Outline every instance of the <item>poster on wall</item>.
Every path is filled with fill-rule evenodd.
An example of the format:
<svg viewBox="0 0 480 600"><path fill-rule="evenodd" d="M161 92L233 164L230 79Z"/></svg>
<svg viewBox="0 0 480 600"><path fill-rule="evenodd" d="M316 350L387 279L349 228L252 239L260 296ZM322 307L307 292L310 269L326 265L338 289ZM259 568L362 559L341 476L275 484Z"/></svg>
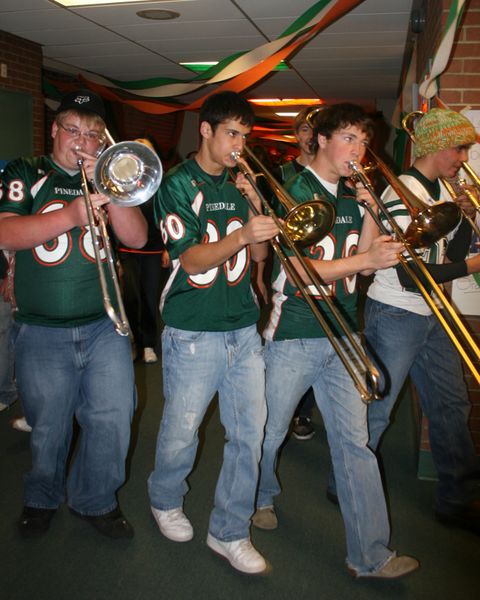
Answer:
<svg viewBox="0 0 480 600"><path fill-rule="evenodd" d="M480 275L479 273L454 280L452 287L452 299L457 308L460 313L467 316L476 315L480 315ZM476 143L470 150L468 163L477 174L480 174L480 144ZM477 133L480 133L480 110L469 110L462 113L472 122L476 129ZM474 235L470 246L469 257L480 253L480 240L477 235ZM460 173L469 183L469 179L464 174ZM477 223L480 223L480 215L477 215Z"/></svg>

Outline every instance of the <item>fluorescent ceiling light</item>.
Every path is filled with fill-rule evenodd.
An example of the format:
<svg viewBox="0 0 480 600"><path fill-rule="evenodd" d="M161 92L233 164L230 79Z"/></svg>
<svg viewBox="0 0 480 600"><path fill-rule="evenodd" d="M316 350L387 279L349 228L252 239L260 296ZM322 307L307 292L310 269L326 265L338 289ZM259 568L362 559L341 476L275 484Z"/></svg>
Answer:
<svg viewBox="0 0 480 600"><path fill-rule="evenodd" d="M145 4L152 3L166 3L177 2L194 1L192 0L49 0L54 3L69 8L78 7L101 6L131 4L141 3Z"/></svg>
<svg viewBox="0 0 480 600"><path fill-rule="evenodd" d="M295 117L298 115L299 111L295 111L297 112L275 112L276 115L283 117Z"/></svg>
<svg viewBox="0 0 480 600"><path fill-rule="evenodd" d="M249 99L249 103L250 102L254 104L269 106L267 105L276 105L281 103L282 101L278 98L276 99Z"/></svg>
<svg viewBox="0 0 480 600"><path fill-rule="evenodd" d="M284 99L276 98L270 99L267 98L263 99L248 99L251 103L263 106L277 106L281 107L296 106L307 106L314 105L323 104L323 100L316 98L302 98Z"/></svg>

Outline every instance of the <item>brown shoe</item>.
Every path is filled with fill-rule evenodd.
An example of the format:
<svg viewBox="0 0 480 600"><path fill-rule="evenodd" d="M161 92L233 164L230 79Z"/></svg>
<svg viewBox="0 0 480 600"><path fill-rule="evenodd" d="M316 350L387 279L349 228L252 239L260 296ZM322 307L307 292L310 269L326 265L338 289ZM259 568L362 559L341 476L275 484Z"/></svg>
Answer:
<svg viewBox="0 0 480 600"><path fill-rule="evenodd" d="M25 417L17 417L19 418L12 419L10 422L12 428L18 431L29 433L32 431L32 427L28 424Z"/></svg>
<svg viewBox="0 0 480 600"><path fill-rule="evenodd" d="M382 568L374 572L362 574L358 574L354 569L349 568L349 571L354 577L363 578L397 579L409 573L414 571L419 568L419 561L416 559L407 555L399 556L394 555Z"/></svg>
<svg viewBox="0 0 480 600"><path fill-rule="evenodd" d="M266 530L272 530L278 528L278 520L273 506L268 506L257 509L252 518L252 522L255 527Z"/></svg>

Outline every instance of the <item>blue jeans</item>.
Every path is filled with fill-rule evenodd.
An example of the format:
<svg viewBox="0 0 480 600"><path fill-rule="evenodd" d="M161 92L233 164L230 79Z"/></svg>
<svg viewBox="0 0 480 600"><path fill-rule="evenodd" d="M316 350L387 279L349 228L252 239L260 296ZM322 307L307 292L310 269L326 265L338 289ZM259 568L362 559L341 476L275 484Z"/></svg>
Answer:
<svg viewBox="0 0 480 600"><path fill-rule="evenodd" d="M376 571L382 567L393 554L388 547L390 532L385 500L376 457L367 446L368 439L366 407L346 370L327 339L317 338L267 342L265 354L266 370L266 389L268 413L262 459L260 465L260 478L257 507L272 506L274 498L281 490L276 474L278 451L286 436L292 416L300 398L311 385L325 424L337 485L338 495L346 531L347 553L347 564L361 574Z"/></svg>
<svg viewBox="0 0 480 600"><path fill-rule="evenodd" d="M14 353L11 338L11 329L13 321L12 316L12 306L0 296L0 403L9 406L17 400L17 391L14 379Z"/></svg>
<svg viewBox="0 0 480 600"><path fill-rule="evenodd" d="M32 468L25 478L24 504L28 506L55 509L65 500L65 487L69 506L83 515L101 515L117 507L116 491L125 481L125 461L130 441L130 427L135 405L134 375L129 339L116 334L110 319L106 318L84 326L65 328L44 327L18 323L14 324L17 380L27 422L34 428L31 434ZM81 428L78 443L66 482L66 462L71 443L74 416Z"/></svg>
<svg viewBox="0 0 480 600"><path fill-rule="evenodd" d="M480 471L468 425L468 418L471 410L459 355L435 316L423 316L367 298L365 310L365 337L374 357L380 357L379 366L386 374L384 398L371 404L368 413L370 436L369 446L376 451L383 433L388 426L393 407L408 374L416 386L421 407L429 422L429 432L432 455L439 477L436 495L436 510L445 513L454 512L460 505L474 498L475 489L479 492Z"/></svg>
<svg viewBox="0 0 480 600"><path fill-rule="evenodd" d="M220 417L226 436L222 466L216 488L214 504L208 529L214 537L227 542L249 537L250 519L254 511L258 471L266 413L264 390L265 377L262 344L255 325L230 332L195 332L166 327L162 335L164 409L157 441L155 468L148 481L151 505L161 511L181 507L188 488L186 480L193 467L198 445L198 431L210 402L218 390Z"/></svg>

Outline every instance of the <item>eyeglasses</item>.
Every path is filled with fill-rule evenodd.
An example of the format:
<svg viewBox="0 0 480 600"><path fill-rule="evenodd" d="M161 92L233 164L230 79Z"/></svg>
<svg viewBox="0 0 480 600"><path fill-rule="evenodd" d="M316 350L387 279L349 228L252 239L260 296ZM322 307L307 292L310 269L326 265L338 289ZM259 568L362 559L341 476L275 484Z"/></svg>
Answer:
<svg viewBox="0 0 480 600"><path fill-rule="evenodd" d="M71 138L78 139L81 135L85 138L90 141L98 141L101 139L102 135L100 132L91 130L92 131L87 131L83 132L75 127L69 127L65 126L61 123L57 123Z"/></svg>

